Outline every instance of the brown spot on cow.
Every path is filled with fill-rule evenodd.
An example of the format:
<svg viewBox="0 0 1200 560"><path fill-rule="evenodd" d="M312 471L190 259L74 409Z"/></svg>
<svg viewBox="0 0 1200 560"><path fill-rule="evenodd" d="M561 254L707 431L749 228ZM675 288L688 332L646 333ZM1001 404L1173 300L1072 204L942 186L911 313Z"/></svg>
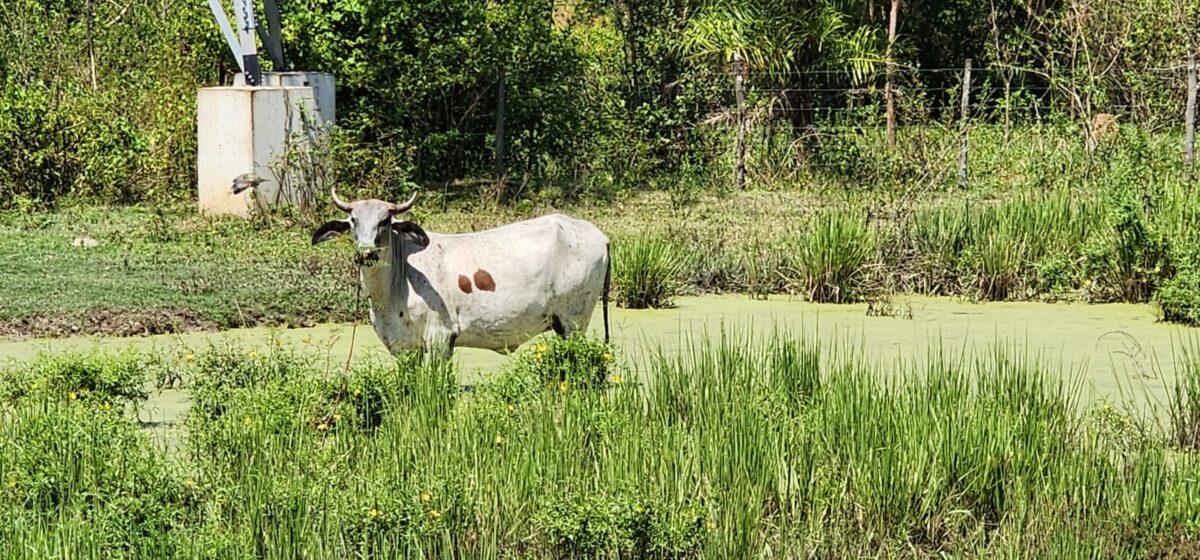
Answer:
<svg viewBox="0 0 1200 560"><path fill-rule="evenodd" d="M457 280L459 289L464 293L470 294L472 291L472 285L470 280L464 275L459 275Z"/></svg>
<svg viewBox="0 0 1200 560"><path fill-rule="evenodd" d="M485 291L495 291L495 282L492 276L486 270L478 269L473 275L475 286L479 289Z"/></svg>

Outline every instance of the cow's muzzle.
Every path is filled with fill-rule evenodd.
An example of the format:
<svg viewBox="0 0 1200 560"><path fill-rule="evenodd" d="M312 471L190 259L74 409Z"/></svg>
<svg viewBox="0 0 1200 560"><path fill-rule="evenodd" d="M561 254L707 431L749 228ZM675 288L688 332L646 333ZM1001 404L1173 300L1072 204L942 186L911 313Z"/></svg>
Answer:
<svg viewBox="0 0 1200 560"><path fill-rule="evenodd" d="M367 249L359 252L355 259L357 264L361 266L373 265L379 261L379 249Z"/></svg>

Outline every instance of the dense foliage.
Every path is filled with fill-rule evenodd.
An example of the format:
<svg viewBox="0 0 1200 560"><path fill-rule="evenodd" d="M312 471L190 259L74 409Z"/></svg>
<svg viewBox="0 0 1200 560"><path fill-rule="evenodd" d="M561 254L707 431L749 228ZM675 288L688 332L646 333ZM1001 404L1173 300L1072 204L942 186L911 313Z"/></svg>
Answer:
<svg viewBox="0 0 1200 560"><path fill-rule="evenodd" d="M502 182L485 193L503 199L549 193L605 196L628 188L671 186L699 165L726 174L733 100L729 61L735 52L749 61L748 95L759 167L772 157L801 165L828 148L813 138L811 127L836 122L879 125L886 60L896 60L898 113L911 124L927 123L956 102L957 72L910 72L909 68L958 68L970 57L982 69L978 87L1003 85L1003 95L991 100L993 110L1036 106L1038 118L1088 120L1097 112L1110 111L1153 125L1177 124L1184 86L1178 67L1197 38L1200 4L1179 0L1127 3L1033 0L900 2L895 43L887 43L888 2L863 1L557 0L391 2L380 0L283 0L284 53L290 67L334 73L338 82L339 125L349 134L336 159L342 179L383 191L404 189L405 180L468 188L493 177L500 90L504 89ZM230 82L235 67L203 2L14 1L0 7L0 144L0 207L51 204L65 196L117 202L183 198L193 185L195 88ZM842 171L855 178L856 157ZM999 118L985 110L980 119Z"/></svg>

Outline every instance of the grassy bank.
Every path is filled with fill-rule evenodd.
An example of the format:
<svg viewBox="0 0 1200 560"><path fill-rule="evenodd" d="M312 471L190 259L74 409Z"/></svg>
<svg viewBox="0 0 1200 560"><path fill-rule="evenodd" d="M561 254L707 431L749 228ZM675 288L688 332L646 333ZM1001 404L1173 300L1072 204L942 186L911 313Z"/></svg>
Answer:
<svg viewBox="0 0 1200 560"><path fill-rule="evenodd" d="M649 358L639 374L616 367L610 349L582 339L534 346L475 392L460 394L446 365L405 360L328 372L286 346L260 353L225 347L183 356L63 356L4 373L0 428L0 500L9 521L0 527L0 553L48 556L67 548L82 556L289 557L298 550L311 557L559 557L564 556L745 557L763 553L825 557L953 555L959 557L1176 557L1197 552L1198 501L1194 425L1173 420L1163 426L1117 407L1079 408L1073 382L1008 349L957 357L933 356L928 366L897 365L884 370L784 334L754 340L731 335L672 358ZM123 409L139 400L135 373L182 368L195 404L182 448L168 454L138 429ZM1200 365L1191 361L1171 407L1194 419Z"/></svg>
<svg viewBox="0 0 1200 560"><path fill-rule="evenodd" d="M731 292L757 296L786 293L821 302L873 301L886 310L890 294L909 293L962 296L979 300L1046 300L1156 302L1166 320L1200 323L1200 213L1195 183L1176 162L1177 134L1126 129L1088 153L1077 140L1077 129L1048 127L1022 129L1006 140L987 129L974 139L976 173L968 191L957 190L950 151L915 168L923 141L956 146L953 132L906 129L898 152L888 152L878 134L848 134L835 139L855 156L841 169L824 160L801 169L778 168L754 191L724 192L719 167L608 201L573 200L546 194L509 205L485 206L460 191L427 189L415 217L427 230L447 232L473 231L558 210L592 220L614 239L616 301L629 306L665 305L678 293ZM324 205L314 216L273 217L251 221L201 218L188 206L168 207L76 207L53 212L11 212L0 216L0 336L58 336L74 334L137 334L263 325L298 325L353 319L355 272L344 245L309 246L313 225L337 213ZM346 195L377 195L347 185ZM84 237L96 240L95 247L75 247Z"/></svg>

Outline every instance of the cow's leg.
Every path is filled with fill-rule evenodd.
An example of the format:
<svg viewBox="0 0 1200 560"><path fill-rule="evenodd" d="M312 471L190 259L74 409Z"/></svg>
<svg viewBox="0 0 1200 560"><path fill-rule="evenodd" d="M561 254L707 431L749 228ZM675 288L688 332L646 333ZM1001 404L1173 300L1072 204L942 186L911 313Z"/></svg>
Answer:
<svg viewBox="0 0 1200 560"><path fill-rule="evenodd" d="M577 331L586 332L590 322L592 311L594 310L598 294L585 294L567 302L555 313L551 315L551 325L555 332L565 339Z"/></svg>
<svg viewBox="0 0 1200 560"><path fill-rule="evenodd" d="M441 358L448 359L452 358L458 333L448 332L432 334L427 335L423 349L423 351L427 354Z"/></svg>
<svg viewBox="0 0 1200 560"><path fill-rule="evenodd" d="M562 338L566 338L570 336L570 331L568 325L566 325L556 313L549 316L549 322L552 329L556 334Z"/></svg>

